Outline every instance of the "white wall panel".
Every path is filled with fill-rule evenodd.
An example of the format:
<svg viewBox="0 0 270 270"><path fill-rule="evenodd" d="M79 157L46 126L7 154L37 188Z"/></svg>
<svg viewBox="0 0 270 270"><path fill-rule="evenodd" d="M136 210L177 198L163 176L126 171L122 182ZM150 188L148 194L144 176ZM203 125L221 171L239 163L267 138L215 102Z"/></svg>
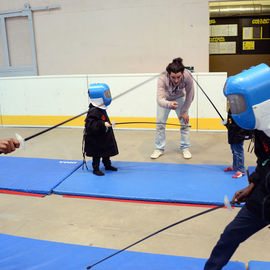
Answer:
<svg viewBox="0 0 270 270"><path fill-rule="evenodd" d="M4 115L75 115L80 113L84 110L87 110L88 103L87 98L87 75L82 76L53 76L5 78L0 79L0 101L2 113Z"/></svg>
<svg viewBox="0 0 270 270"><path fill-rule="evenodd" d="M75 116L87 110L89 101L88 94L88 85L91 83L105 83L109 85L111 90L112 96L116 97L122 93L134 88L133 90L114 100L108 108L108 114L112 117L156 117L156 100L157 78L158 74L106 74L102 75L53 76L26 77L8 78L0 78L0 102L1 114L4 116L14 115L53 116ZM226 73L192 73L195 78L223 116L226 117L226 101L222 91L226 78ZM189 112L191 118L219 118L217 113L194 81L195 93L195 97ZM172 111L170 117L176 117ZM150 79L150 81L144 82Z"/></svg>
<svg viewBox="0 0 270 270"><path fill-rule="evenodd" d="M227 77L226 73L199 73L195 76L197 76L197 81L201 87L215 106L221 115L225 118L227 117L226 106L226 99L223 93L223 88ZM199 88L198 91L198 118L219 118L218 114L205 95Z"/></svg>

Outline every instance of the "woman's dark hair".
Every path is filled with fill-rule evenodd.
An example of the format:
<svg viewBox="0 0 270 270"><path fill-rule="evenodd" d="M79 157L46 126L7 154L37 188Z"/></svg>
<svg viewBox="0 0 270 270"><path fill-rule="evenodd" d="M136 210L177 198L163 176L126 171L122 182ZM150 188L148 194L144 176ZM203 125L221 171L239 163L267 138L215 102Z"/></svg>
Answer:
<svg viewBox="0 0 270 270"><path fill-rule="evenodd" d="M182 58L179 57L179 58L172 59L174 60L167 66L166 70L168 73L169 74L173 72L174 73L179 73L179 72L183 73L183 72L185 68L185 67L182 62L183 61Z"/></svg>

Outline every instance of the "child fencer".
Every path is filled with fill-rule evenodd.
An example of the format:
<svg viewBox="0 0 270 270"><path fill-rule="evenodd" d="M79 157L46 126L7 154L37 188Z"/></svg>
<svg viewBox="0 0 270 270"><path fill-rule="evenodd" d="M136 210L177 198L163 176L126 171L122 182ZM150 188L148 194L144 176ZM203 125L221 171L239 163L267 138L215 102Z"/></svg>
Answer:
<svg viewBox="0 0 270 270"><path fill-rule="evenodd" d="M90 102L89 108L85 122L85 126L83 138L83 149L84 163L85 161L85 156L92 157L92 161L93 173L98 176L102 176L105 174L99 168L101 158L103 163L106 170L117 171L117 168L113 167L111 163L110 157L119 154L118 149L113 130L111 123L106 111L112 100L109 85L102 83L96 83L94 84L90 84L88 94L89 92Z"/></svg>

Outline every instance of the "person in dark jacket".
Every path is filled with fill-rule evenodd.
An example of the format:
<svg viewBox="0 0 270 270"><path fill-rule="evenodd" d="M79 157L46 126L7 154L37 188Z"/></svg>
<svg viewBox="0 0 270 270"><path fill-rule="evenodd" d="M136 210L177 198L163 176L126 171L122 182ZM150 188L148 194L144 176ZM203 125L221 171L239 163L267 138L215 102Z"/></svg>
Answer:
<svg viewBox="0 0 270 270"><path fill-rule="evenodd" d="M117 171L117 168L113 167L111 163L110 157L119 154L118 149L111 123L106 111L107 106L111 103L111 96L109 87L105 84L90 84L89 89L89 94L91 102L89 108L85 121L84 140L84 146L83 148L84 156L92 157L92 161L93 173L99 176L103 176L104 174L99 167L101 158L103 163L106 170Z"/></svg>
<svg viewBox="0 0 270 270"><path fill-rule="evenodd" d="M233 155L233 165L224 169L225 172L234 171L236 171L234 175L231 177L235 178L239 178L245 175L244 154L244 150L243 146L244 144L244 140L250 139L251 137L251 132L252 131L243 129L238 126L233 119L231 114L231 110L229 108L228 113L226 126L228 130L228 142L230 145L231 150Z"/></svg>
<svg viewBox="0 0 270 270"><path fill-rule="evenodd" d="M204 270L221 270L228 262L240 244L257 232L270 224L270 144L270 138L262 131L254 130L255 144L255 153L257 157L257 166L255 172L250 175L248 187L236 192L232 200L237 203L246 202L232 222L226 227L205 265Z"/></svg>
<svg viewBox="0 0 270 270"><path fill-rule="evenodd" d="M261 64L234 76L228 78L224 88L224 95L228 98L233 118L237 125L245 129L254 130L255 147L255 153L257 157L257 165L255 170L249 177L249 185L245 188L236 192L232 201L239 204L245 202L245 204L231 223L225 228L204 267L204 270L221 270L228 262L240 244L257 232L270 224L270 124L270 69L266 64Z"/></svg>

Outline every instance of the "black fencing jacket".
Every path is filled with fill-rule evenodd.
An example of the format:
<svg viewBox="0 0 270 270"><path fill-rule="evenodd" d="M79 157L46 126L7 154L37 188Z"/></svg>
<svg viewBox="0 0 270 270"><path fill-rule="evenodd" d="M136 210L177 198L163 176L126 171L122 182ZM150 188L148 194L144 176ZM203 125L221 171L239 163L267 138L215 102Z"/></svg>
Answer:
<svg viewBox="0 0 270 270"><path fill-rule="evenodd" d="M266 221L270 221L270 138L262 131L256 130L254 131L255 141L255 153L257 157L257 165L255 171L249 176L249 181L254 183L256 185L247 199L246 206L252 213Z"/></svg>
<svg viewBox="0 0 270 270"><path fill-rule="evenodd" d="M106 110L93 106L90 102L88 113L85 122L84 137L83 135L84 142L83 153L90 157L108 157L117 155L119 153L113 130L112 128L106 128L104 123L107 122L111 123L107 114Z"/></svg>
<svg viewBox="0 0 270 270"><path fill-rule="evenodd" d="M244 140L251 139L253 132L254 131L244 129L238 126L233 119L231 113L229 109L226 126L228 130L228 143L231 144L236 144L240 143Z"/></svg>

